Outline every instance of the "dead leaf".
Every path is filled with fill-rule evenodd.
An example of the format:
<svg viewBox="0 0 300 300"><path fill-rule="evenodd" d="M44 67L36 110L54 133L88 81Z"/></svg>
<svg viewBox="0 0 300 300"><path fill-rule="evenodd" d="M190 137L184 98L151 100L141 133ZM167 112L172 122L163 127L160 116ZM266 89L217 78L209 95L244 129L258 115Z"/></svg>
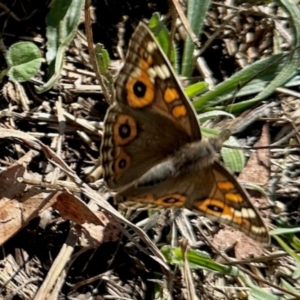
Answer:
<svg viewBox="0 0 300 300"><path fill-rule="evenodd" d="M101 243L115 241L118 239L119 227L114 225L106 216L104 213L97 211L96 212L92 211L88 205L72 194L67 191L57 193L51 202L55 201L52 205L54 209L58 210L61 216L65 219L70 220L82 226L81 245L85 247L90 247L94 248L98 247Z"/></svg>
<svg viewBox="0 0 300 300"><path fill-rule="evenodd" d="M90 224L86 223L81 226L84 228L80 240L81 246L86 247L90 247L95 248L102 244L106 242L113 242L118 240L120 231L119 227L115 225L106 217L104 213L97 211L99 212L94 212L103 223L103 225L97 225L89 223Z"/></svg>
<svg viewBox="0 0 300 300"><path fill-rule="evenodd" d="M30 190L22 195L20 195L18 200L14 199L9 199L5 197L0 200L0 245L1 245L26 225L29 224L27 223L39 214L39 213L44 207L47 202L47 198L48 194L36 188L31 188Z"/></svg>
<svg viewBox="0 0 300 300"><path fill-rule="evenodd" d="M37 215L47 202L48 193L44 193L44 191L38 188L33 187L27 190L26 189L27 185L19 181L19 177L22 177L25 171L25 167L19 164L20 161L24 162L24 157L28 160L28 156L24 156L22 160L20 160L6 170L0 173L0 180L1 184L0 191L0 245L1 245L26 225L32 219Z"/></svg>
<svg viewBox="0 0 300 300"><path fill-rule="evenodd" d="M65 219L70 220L76 223L81 225L85 223L92 223L96 225L103 225L102 221L98 218L95 214L85 203L75 196L67 191L57 192L53 199L57 200L53 204L53 208L59 211L60 215Z"/></svg>

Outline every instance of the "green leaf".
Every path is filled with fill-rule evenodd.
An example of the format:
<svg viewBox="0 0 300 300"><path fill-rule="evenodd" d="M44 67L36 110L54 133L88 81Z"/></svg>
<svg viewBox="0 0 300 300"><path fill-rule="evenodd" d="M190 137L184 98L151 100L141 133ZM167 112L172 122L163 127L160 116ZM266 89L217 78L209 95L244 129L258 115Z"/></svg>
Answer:
<svg viewBox="0 0 300 300"><path fill-rule="evenodd" d="M270 290L265 291L265 290L254 284L248 279L248 276L243 273L240 276L241 279L250 289L251 294L248 299L251 300L280 300L282 299L281 295L280 297L278 296L272 295Z"/></svg>
<svg viewBox="0 0 300 300"><path fill-rule="evenodd" d="M240 146L237 140L237 139L232 136L226 141L225 141L221 150L221 154L225 165L233 172L237 172L239 173L244 169L245 165L245 157L243 151L239 149L233 149L225 147L227 146L233 146L238 147Z"/></svg>
<svg viewBox="0 0 300 300"><path fill-rule="evenodd" d="M170 34L168 30L164 24L160 21L159 15L158 13L154 13L151 18L149 22L149 27L166 56L173 67L176 65L176 53L175 48L172 42L171 41Z"/></svg>
<svg viewBox="0 0 300 300"><path fill-rule="evenodd" d="M272 295L270 290L265 291L264 289L257 286L251 282L246 274L234 266L229 266L218 263L211 259L207 253L196 250L188 250L186 256L190 269L203 269L220 273L224 275L228 275L238 277L243 281L250 290L250 295L248 299L257 300L278 300L283 298ZM161 248L162 254L166 257L167 261L172 264L182 266L183 264L182 250L179 248L172 248L169 246L165 246Z"/></svg>
<svg viewBox="0 0 300 300"><path fill-rule="evenodd" d="M270 231L270 234L273 235L279 235L290 234L299 233L300 231L300 227L297 227L293 228L277 228Z"/></svg>
<svg viewBox="0 0 300 300"><path fill-rule="evenodd" d="M224 274L235 276L239 274L238 268L230 266L223 265L212 260L207 253L196 250L187 250L187 258L189 265L190 269L205 269L211 271L215 271ZM169 246L162 246L161 251L168 261L169 263L179 265L183 265L182 251L181 248L172 248Z"/></svg>
<svg viewBox="0 0 300 300"><path fill-rule="evenodd" d="M95 48L95 50L98 66L101 74L105 76L106 76L110 61L109 55L107 51L102 44L97 44Z"/></svg>
<svg viewBox="0 0 300 300"><path fill-rule="evenodd" d="M8 74L9 70L9 68L5 69L1 71L0 72L0 83L2 83L3 77Z"/></svg>
<svg viewBox="0 0 300 300"><path fill-rule="evenodd" d="M192 30L197 37L200 33L203 25L204 19L209 8L211 1L209 0L201 0L203 1L195 0L189 0L188 3L187 19L190 25ZM191 76L194 64L194 58L193 54L195 46L187 32L187 37L185 43L182 64L182 69L181 74L187 77Z"/></svg>
<svg viewBox="0 0 300 300"><path fill-rule="evenodd" d="M208 86L208 84L207 83L202 81L203 82L199 82L192 84L185 88L185 92L188 97L191 98L201 93L202 93L207 90Z"/></svg>
<svg viewBox="0 0 300 300"><path fill-rule="evenodd" d="M243 183L243 186L248 190L252 190L256 191L260 193L267 199L268 199L268 195L264 189L260 186L259 185L247 182Z"/></svg>
<svg viewBox="0 0 300 300"><path fill-rule="evenodd" d="M231 136L227 141L225 141L221 150L221 154L224 161L224 163L228 169L229 169L233 172L241 172L243 169L245 165L245 157L243 151L240 149L233 149L224 147L224 146L229 145L239 146L238 142L235 138ZM201 127L201 133L205 136L212 136L216 137L221 133L218 130Z"/></svg>
<svg viewBox="0 0 300 300"><path fill-rule="evenodd" d="M260 92L257 96L250 100L244 101L243 106L243 110L246 103L247 107L260 101L266 98L272 94L275 90L277 88L283 85L293 77L296 73L298 67L298 63L300 56L299 50L300 42L300 26L299 22L300 16L300 12L298 7L295 1L284 0L280 0L276 2L286 11L290 18L288 19L290 20L289 24L292 30L291 36L293 37L292 45L295 50L291 51L287 57L287 62L283 68L279 72L276 76L268 85L264 90ZM227 110L232 111L232 107L228 106ZM235 110L240 110L240 107L236 105Z"/></svg>
<svg viewBox="0 0 300 300"><path fill-rule="evenodd" d="M212 110L214 111L210 111L199 114L197 116L200 123L204 123L207 120L213 118L217 116L225 116L234 119L235 117L234 115L224 111L220 110Z"/></svg>
<svg viewBox="0 0 300 300"><path fill-rule="evenodd" d="M283 0L277 0L276 2L285 10L289 17L291 32L293 50L285 54L280 54L274 55L266 59L261 60L245 68L234 75L232 77L216 86L214 90L206 93L200 97L194 102L197 112L204 110L209 106L213 106L222 102L226 94L233 93L233 97L239 96L239 88L252 83L251 82L254 78L263 80L266 74L271 75L271 78L264 82L260 89L259 93L252 99L232 104L227 106L225 110L232 112L239 112L248 108L252 105L265 99L271 95L278 87L282 86L292 79L297 74L298 64L300 57L300 21L300 11L295 1Z"/></svg>
<svg viewBox="0 0 300 300"><path fill-rule="evenodd" d="M294 258L294 261L296 265L296 270L295 270L293 275L293 279L298 279L300 276L300 258L296 252L288 245L284 242L285 241L278 236L277 235L273 235L274 239L276 239L276 240L279 244L290 256Z"/></svg>
<svg viewBox="0 0 300 300"><path fill-rule="evenodd" d="M241 70L225 81L217 85L213 90L209 91L202 95L197 99L193 103L195 108L197 112L201 112L208 106L214 106L223 102L224 101L223 96L230 93L235 93L239 90L241 86L244 86L249 83L253 80L253 74L260 75L261 78L267 74L274 77L274 75L282 66L279 65L284 56L283 54L278 54L265 59L263 59Z"/></svg>
<svg viewBox="0 0 300 300"><path fill-rule="evenodd" d="M298 298L300 299L300 294L298 290L294 287L287 281L282 278L281 277L281 281L280 279L282 287L296 295L298 294ZM295 299L294 296L291 296L286 299Z"/></svg>
<svg viewBox="0 0 300 300"><path fill-rule="evenodd" d="M62 1L56 0L52 0L49 6L50 7L50 11L46 18L46 24L49 26L54 27L58 27L62 19L64 19L65 16L72 2L72 0L66 0Z"/></svg>
<svg viewBox="0 0 300 300"><path fill-rule="evenodd" d="M49 81L39 88L35 88L37 93L41 93L50 89L60 77L63 64L63 61L66 49L74 37L79 23L82 10L85 2L84 0L67 0L69 1L52 0L49 13L46 20L47 28L46 27L47 47L46 59L49 65L48 73Z"/></svg>
<svg viewBox="0 0 300 300"><path fill-rule="evenodd" d="M298 67L297 64L299 57L299 55L291 55L293 54L289 55L289 61L284 67L270 83L256 96L252 99L238 103L233 104L226 107L226 110L232 112L238 112L246 109L256 103L261 101L265 99L269 96L274 93L274 92L278 87L282 86L293 77L296 75L296 71Z"/></svg>
<svg viewBox="0 0 300 300"><path fill-rule="evenodd" d="M18 82L23 82L28 80L37 74L40 68L41 62L41 56L39 48L34 44L30 42L20 42L15 44L10 47L7 53L7 61L9 68L8 74L10 78L10 80Z"/></svg>

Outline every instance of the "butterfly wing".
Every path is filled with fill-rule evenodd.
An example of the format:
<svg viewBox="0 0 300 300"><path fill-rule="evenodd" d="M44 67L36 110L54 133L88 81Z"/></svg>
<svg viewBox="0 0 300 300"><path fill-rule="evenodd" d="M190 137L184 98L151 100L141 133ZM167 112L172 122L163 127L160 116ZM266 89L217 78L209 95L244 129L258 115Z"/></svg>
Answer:
<svg viewBox="0 0 300 300"><path fill-rule="evenodd" d="M257 210L252 204L246 192L237 181L235 177L231 174L219 163L215 162L210 165L200 167L196 163L179 172L175 170L173 162L168 160L153 168L140 180L136 186L133 186L119 194L116 198L118 202L123 202L131 207L147 207L182 208L184 207L197 212L214 221L220 222L228 225L243 232L255 240L265 243L269 243L269 237L267 229L260 215Z"/></svg>
<svg viewBox="0 0 300 300"><path fill-rule="evenodd" d="M215 221L226 224L243 232L250 237L262 243L269 243L269 236L268 231L259 213L251 202L247 193L237 181L237 179L223 166L219 162L214 162L212 168L208 171L213 178L213 182L215 182L207 198L199 199L194 199L192 204L193 210L203 213L207 217Z"/></svg>
<svg viewBox="0 0 300 300"><path fill-rule="evenodd" d="M132 37L124 65L115 83L116 98L114 103L108 110L104 123L104 132L101 149L101 159L104 171L104 179L109 189L118 190L130 184L141 176L153 166L172 154L183 145L201 139L199 125L193 108L190 104L178 82L172 68L147 27L140 22Z"/></svg>
<svg viewBox="0 0 300 300"><path fill-rule="evenodd" d="M168 60L153 36L145 24L139 23L131 38L124 65L115 83L116 93L116 102L141 112L141 114L151 110L163 117L172 120L177 127L181 127L186 134L190 136L191 142L201 139L201 135L197 118L194 110L184 92Z"/></svg>

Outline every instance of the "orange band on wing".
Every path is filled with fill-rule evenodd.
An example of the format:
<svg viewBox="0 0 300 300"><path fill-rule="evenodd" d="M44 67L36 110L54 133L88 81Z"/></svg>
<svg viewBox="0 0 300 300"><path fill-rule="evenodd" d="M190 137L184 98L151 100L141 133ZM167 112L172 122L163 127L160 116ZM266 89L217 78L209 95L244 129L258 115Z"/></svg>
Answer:
<svg viewBox="0 0 300 300"><path fill-rule="evenodd" d="M166 89L164 93L164 101L167 103L171 103L180 98L179 97L177 90L173 88L169 88L169 87L167 88Z"/></svg>
<svg viewBox="0 0 300 300"><path fill-rule="evenodd" d="M179 106L175 106L172 110L172 114L174 118L178 119L182 117L186 116L187 113L186 108L184 105L177 105Z"/></svg>
<svg viewBox="0 0 300 300"><path fill-rule="evenodd" d="M153 195L154 194L149 194L147 195L141 196L135 199L135 201L145 204L150 204L154 206L158 206L168 208L176 208L183 207L186 200L186 196L179 194L171 194L156 199Z"/></svg>
<svg viewBox="0 0 300 300"><path fill-rule="evenodd" d="M194 203L194 208L206 214L222 219L229 221L238 225L240 225L243 223L250 225L249 221L245 218L241 216L237 216L234 212L235 210L229 206L228 206L223 202L217 199L205 199L205 200Z"/></svg>
<svg viewBox="0 0 300 300"><path fill-rule="evenodd" d="M218 188L222 190L228 191L233 189L236 187L229 181L219 181L221 182L217 182Z"/></svg>
<svg viewBox="0 0 300 300"><path fill-rule="evenodd" d="M165 196L155 200L155 205L159 206L168 207L183 207L186 200L186 196L178 194L172 194Z"/></svg>
<svg viewBox="0 0 300 300"><path fill-rule="evenodd" d="M243 197L238 193L226 193L225 196L226 200L227 200L237 203L241 203L243 201Z"/></svg>

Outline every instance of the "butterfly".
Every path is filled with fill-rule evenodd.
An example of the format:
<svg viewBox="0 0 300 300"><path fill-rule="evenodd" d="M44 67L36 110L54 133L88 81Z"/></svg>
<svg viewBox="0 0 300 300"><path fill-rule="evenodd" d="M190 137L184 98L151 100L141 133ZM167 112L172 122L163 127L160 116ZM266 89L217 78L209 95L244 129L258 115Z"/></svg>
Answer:
<svg viewBox="0 0 300 300"><path fill-rule="evenodd" d="M146 25L140 22L132 36L124 64L115 82L115 98L113 104L109 107L104 122L104 130L100 153L100 158L103 168L104 182L109 189L115 191L117 202L122 202L131 207L186 208L199 213L212 220L226 224L243 232L255 240L265 243L269 243L269 236L268 231L258 211L252 204L246 192L231 173L217 160L217 154L221 149L223 141L219 138L202 138L198 121L194 109L185 95L169 62Z"/></svg>

